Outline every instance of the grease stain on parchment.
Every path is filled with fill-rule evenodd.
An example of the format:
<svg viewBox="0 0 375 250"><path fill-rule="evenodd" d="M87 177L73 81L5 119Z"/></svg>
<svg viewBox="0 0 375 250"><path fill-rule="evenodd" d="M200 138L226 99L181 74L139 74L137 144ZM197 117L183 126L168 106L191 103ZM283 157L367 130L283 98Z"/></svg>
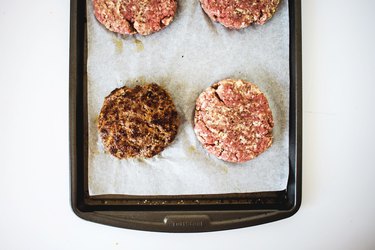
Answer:
<svg viewBox="0 0 375 250"><path fill-rule="evenodd" d="M116 53L121 54L123 51L123 40L117 37L113 37L112 40L114 44Z"/></svg>
<svg viewBox="0 0 375 250"><path fill-rule="evenodd" d="M134 43L136 47L136 51L138 52L142 52L144 50L144 46L141 40L135 38L134 41Z"/></svg>
<svg viewBox="0 0 375 250"><path fill-rule="evenodd" d="M91 124L93 124L94 129L97 129L98 121L99 116L97 114L92 120ZM100 152L98 147L90 147L90 152L94 155L99 155ZM95 137L96 138L92 138L98 143L100 143L100 140L98 132Z"/></svg>
<svg viewBox="0 0 375 250"><path fill-rule="evenodd" d="M191 154L196 154L197 152L197 148L196 150L195 146L191 145L188 147L188 152Z"/></svg>

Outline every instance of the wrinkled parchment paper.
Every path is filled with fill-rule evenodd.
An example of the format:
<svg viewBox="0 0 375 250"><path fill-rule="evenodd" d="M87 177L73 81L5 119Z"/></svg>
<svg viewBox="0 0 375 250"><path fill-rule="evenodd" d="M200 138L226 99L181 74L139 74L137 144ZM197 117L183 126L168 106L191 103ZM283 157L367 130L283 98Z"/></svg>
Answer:
<svg viewBox="0 0 375 250"><path fill-rule="evenodd" d="M214 23L206 16L201 8L198 0L179 0L178 11L172 24L164 30L149 36L121 36L106 30L95 18L93 14L91 0L87 0L88 51L88 110L89 132L89 195L110 194L155 195L209 194L254 192L261 191L276 191L285 189L288 177L289 77L289 22L287 1L282 1L274 17L263 26L255 25L239 31L228 30L218 23ZM193 115L196 99L203 90L215 82L226 78L239 78L256 83L268 98L274 118L275 126L273 131L274 141L271 148L256 158L245 163L237 164L224 162L209 154L203 149L193 132ZM105 97L114 89L125 85L132 86L152 82L158 83L170 93L177 107L182 122L175 141L160 154L150 159L141 159L119 160L105 152L97 130L97 119Z"/></svg>

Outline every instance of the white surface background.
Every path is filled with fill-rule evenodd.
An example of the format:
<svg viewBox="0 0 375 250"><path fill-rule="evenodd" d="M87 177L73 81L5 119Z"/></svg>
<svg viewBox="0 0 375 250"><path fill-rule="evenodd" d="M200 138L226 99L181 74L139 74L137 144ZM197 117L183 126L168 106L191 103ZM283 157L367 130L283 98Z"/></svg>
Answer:
<svg viewBox="0 0 375 250"><path fill-rule="evenodd" d="M69 10L69 2L60 0L1 1L0 18L0 128L2 135L0 142L0 249L177 249L375 249L375 183L374 142L375 104L375 56L374 1L344 1L304 0L302 5L303 39L304 131L302 206L297 214L288 219L259 226L229 231L198 234L168 234L144 232L114 228L84 221L75 216L70 207L69 186L68 117Z"/></svg>

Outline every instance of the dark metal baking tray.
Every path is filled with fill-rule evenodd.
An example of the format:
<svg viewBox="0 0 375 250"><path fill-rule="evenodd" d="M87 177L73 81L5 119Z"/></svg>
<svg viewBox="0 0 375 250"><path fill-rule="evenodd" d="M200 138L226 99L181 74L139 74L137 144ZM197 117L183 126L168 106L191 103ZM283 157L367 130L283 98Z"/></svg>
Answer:
<svg viewBox="0 0 375 250"><path fill-rule="evenodd" d="M230 229L250 226L275 221L289 217L297 212L301 204L302 136L302 97L301 32L301 0L289 0L290 40L290 106L289 115L290 119L289 136L289 175L287 187L284 191L235 194L164 196L101 195L97 196L90 196L88 190L88 141L86 61L87 57L86 22L86 0L71 0L70 47L70 83L69 94L70 130L69 134L70 144L71 196L71 205L74 212L83 219L103 224L126 228L142 230L168 232L203 232Z"/></svg>

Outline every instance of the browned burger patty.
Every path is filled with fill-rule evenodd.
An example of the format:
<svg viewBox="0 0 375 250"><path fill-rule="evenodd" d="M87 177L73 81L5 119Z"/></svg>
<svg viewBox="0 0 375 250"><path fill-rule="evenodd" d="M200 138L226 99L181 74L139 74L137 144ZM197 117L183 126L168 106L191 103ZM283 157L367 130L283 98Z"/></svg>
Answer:
<svg viewBox="0 0 375 250"><path fill-rule="evenodd" d="M98 129L106 150L114 156L120 159L135 157L140 158L149 158L159 153L173 141L177 133L179 120L175 106L171 98L167 92L157 84L152 83L147 85L139 86L132 88L126 87L118 88L113 91L106 97L98 119Z"/></svg>
<svg viewBox="0 0 375 250"><path fill-rule="evenodd" d="M111 31L122 34L133 34L138 33L143 35L147 35L156 32L169 25L173 20L177 7L177 0L93 0L94 13L99 22L103 24L108 29Z"/></svg>
<svg viewBox="0 0 375 250"><path fill-rule="evenodd" d="M272 143L272 129L274 124L272 113L265 95L261 92L255 84L241 80L226 79L214 84L199 95L196 104L194 123L195 123L194 130L199 140L207 151L212 154L225 161L234 162L243 162L254 158L270 147Z"/></svg>
<svg viewBox="0 0 375 250"><path fill-rule="evenodd" d="M263 24L272 17L275 12L280 0L200 0L202 8L211 19L220 23L226 27L233 29L239 29L244 28L252 24L252 23Z"/></svg>

